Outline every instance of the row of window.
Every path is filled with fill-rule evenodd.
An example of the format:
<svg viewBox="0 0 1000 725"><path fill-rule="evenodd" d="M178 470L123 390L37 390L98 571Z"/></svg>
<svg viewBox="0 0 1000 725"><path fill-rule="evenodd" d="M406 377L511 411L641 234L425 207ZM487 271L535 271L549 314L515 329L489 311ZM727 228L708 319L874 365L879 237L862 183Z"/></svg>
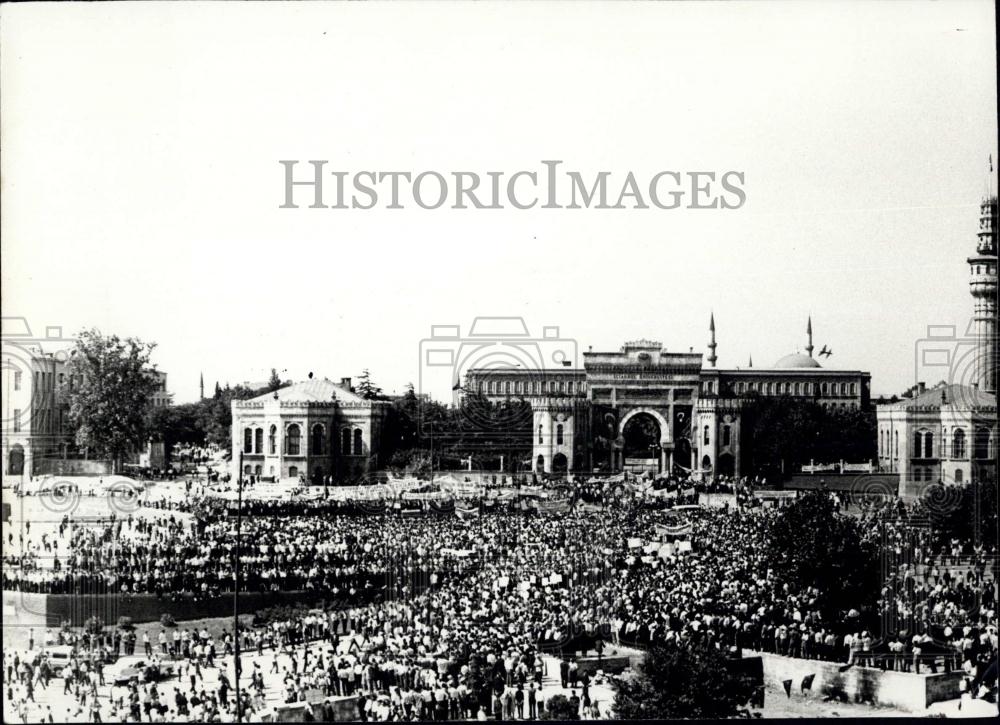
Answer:
<svg viewBox="0 0 1000 725"><path fill-rule="evenodd" d="M913 440L912 457L919 459L932 459L936 457L935 450L935 437L933 431L922 429L915 432ZM950 441L945 437L944 442L944 450L940 451L943 458L962 459L967 458L967 442L965 430L957 427L952 434ZM879 436L879 452L882 457L888 457L891 444L893 458L898 458L899 452L899 432L881 429ZM974 443L973 457L977 459L989 458L989 448L990 432L988 428L982 427L976 429Z"/></svg>
<svg viewBox="0 0 1000 725"><path fill-rule="evenodd" d="M341 432L340 451L342 455L363 455L363 431L359 428L343 428ZM260 428L244 428L244 454L264 454L264 430ZM298 423L287 426L284 443L284 454L291 456L301 455L302 432ZM311 455L323 455L325 451L325 425L316 423L311 430L309 451ZM277 455L277 425L271 425L269 429L267 450L269 455Z"/></svg>
<svg viewBox="0 0 1000 725"><path fill-rule="evenodd" d="M555 433L556 445L564 445L564 426L561 424L557 424ZM543 426L539 425L538 428L538 444L544 444Z"/></svg>
<svg viewBox="0 0 1000 725"><path fill-rule="evenodd" d="M986 265L985 267L982 265L976 265L975 270L973 274L978 275L983 273L984 268L987 274L993 274L994 271L992 265Z"/></svg>
<svg viewBox="0 0 1000 725"><path fill-rule="evenodd" d="M731 426L725 424L722 428L722 442L721 444L723 447L730 446L732 442L732 435ZM703 445L707 446L710 442L710 426L703 426Z"/></svg>
<svg viewBox="0 0 1000 725"><path fill-rule="evenodd" d="M817 393L823 396L855 396L857 392L857 382L825 382L821 383L803 382L770 382L738 381L735 385L735 393L740 394L751 392L756 392L766 395L805 395L810 396ZM704 387L706 394L714 394L716 390L715 381L706 381Z"/></svg>
<svg viewBox="0 0 1000 725"><path fill-rule="evenodd" d="M584 393L586 385L582 382L549 380L547 384L543 381L527 381L515 380L513 381L489 381L484 385L482 381L478 382L477 389L480 394L494 395L511 394L516 395L521 394L528 395L532 394L540 395L546 392L553 394L557 393L564 394Z"/></svg>

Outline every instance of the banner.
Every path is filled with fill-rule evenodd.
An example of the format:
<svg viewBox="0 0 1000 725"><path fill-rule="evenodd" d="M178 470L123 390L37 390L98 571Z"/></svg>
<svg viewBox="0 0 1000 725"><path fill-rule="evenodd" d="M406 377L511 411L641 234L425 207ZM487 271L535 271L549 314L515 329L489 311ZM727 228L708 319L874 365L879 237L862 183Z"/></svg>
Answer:
<svg viewBox="0 0 1000 725"><path fill-rule="evenodd" d="M640 538L632 537L627 540L627 544L629 549L638 548L642 546L642 541Z"/></svg>
<svg viewBox="0 0 1000 725"><path fill-rule="evenodd" d="M657 535L661 537L668 536L674 537L688 535L693 532L693 527L690 521L686 523L676 526L670 526L662 524L655 524L654 529Z"/></svg>
<svg viewBox="0 0 1000 725"><path fill-rule="evenodd" d="M570 512L571 508L571 502L567 499L554 499L556 500L538 501L537 505L537 509L540 513L559 514L565 514Z"/></svg>
<svg viewBox="0 0 1000 725"><path fill-rule="evenodd" d="M465 508L455 507L455 512L458 517L463 520L467 520L479 517L480 513L479 507Z"/></svg>

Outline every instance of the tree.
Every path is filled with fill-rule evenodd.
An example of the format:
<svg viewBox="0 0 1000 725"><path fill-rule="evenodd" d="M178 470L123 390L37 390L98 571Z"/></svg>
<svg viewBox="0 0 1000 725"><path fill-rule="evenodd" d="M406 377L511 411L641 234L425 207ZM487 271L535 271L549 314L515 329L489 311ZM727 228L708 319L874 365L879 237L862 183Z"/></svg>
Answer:
<svg viewBox="0 0 1000 725"><path fill-rule="evenodd" d="M119 471L124 457L145 443L149 403L158 383L151 373L150 354L156 345L133 338L122 339L115 335L107 336L94 329L81 332L69 361L69 374L60 391L69 400L69 419L75 430L76 444L112 461L115 469Z"/></svg>
<svg viewBox="0 0 1000 725"><path fill-rule="evenodd" d="M825 619L836 620L843 613L855 607L863 613L873 611L880 585L880 565L875 546L862 538L857 519L836 513L831 497L825 492L813 491L793 501L771 525L765 553L766 565L771 568L776 588L787 586L794 592L804 592L811 587L818 593L814 608L820 610Z"/></svg>
<svg viewBox="0 0 1000 725"><path fill-rule="evenodd" d="M578 711L574 708L570 700L564 695L559 694L551 697L545 702L545 708L540 717L541 720L556 720L563 721L580 719Z"/></svg>
<svg viewBox="0 0 1000 725"><path fill-rule="evenodd" d="M382 393L382 388L375 385L371 378L368 368L364 369L359 377L356 387L356 393L366 400L378 399Z"/></svg>
<svg viewBox="0 0 1000 725"><path fill-rule="evenodd" d="M729 718L739 715L754 692L755 684L752 679L729 666L727 657L723 652L702 643L692 641L679 646L669 647L663 644L654 644L648 652L637 674L620 682L615 697L615 712L618 718L629 720L707 718Z"/></svg>
<svg viewBox="0 0 1000 725"><path fill-rule="evenodd" d="M281 388L283 384L275 368L272 368L267 385L267 392L273 392Z"/></svg>

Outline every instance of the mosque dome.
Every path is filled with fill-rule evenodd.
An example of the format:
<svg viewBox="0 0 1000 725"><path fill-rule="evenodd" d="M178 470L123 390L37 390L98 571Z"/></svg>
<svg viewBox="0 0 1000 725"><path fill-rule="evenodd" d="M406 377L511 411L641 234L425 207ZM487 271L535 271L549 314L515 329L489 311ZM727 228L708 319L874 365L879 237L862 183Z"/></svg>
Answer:
<svg viewBox="0 0 1000 725"><path fill-rule="evenodd" d="M784 369L793 368L820 368L821 366L815 359L807 355L800 353L792 353L781 358L775 363L774 368L780 368Z"/></svg>

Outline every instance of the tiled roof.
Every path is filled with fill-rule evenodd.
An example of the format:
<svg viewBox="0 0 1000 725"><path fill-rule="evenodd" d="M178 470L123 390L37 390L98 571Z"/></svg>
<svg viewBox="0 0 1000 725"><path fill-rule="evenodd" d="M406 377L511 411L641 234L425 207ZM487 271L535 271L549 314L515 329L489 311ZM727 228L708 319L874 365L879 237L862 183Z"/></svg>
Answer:
<svg viewBox="0 0 1000 725"><path fill-rule="evenodd" d="M311 379L282 388L277 391L277 399L282 402L331 402L334 398L343 402L362 402L363 398L342 386L327 379ZM275 393L269 392L251 399L262 402L274 398Z"/></svg>

